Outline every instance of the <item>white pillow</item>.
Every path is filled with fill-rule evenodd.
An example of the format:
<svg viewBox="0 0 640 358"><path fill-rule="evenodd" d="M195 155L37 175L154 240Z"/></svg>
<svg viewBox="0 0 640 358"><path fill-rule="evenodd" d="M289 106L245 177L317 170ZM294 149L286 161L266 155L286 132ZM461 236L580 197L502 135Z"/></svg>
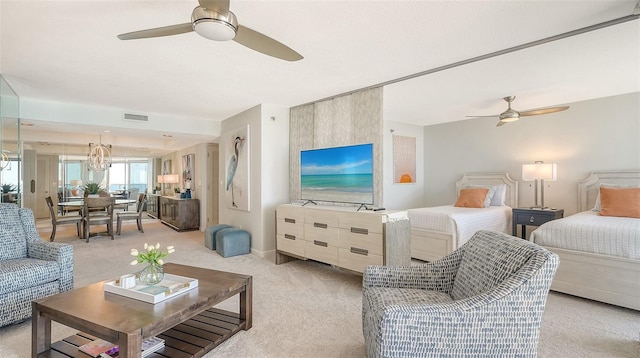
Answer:
<svg viewBox="0 0 640 358"><path fill-rule="evenodd" d="M495 185L493 186L497 188L491 202L491 206L504 206L505 204L506 192L506 184L498 184L500 185Z"/></svg>
<svg viewBox="0 0 640 358"><path fill-rule="evenodd" d="M497 185L468 185L467 188L488 188L489 190L485 199L483 207L496 206L504 206L505 204L506 188L506 184L501 184Z"/></svg>
<svg viewBox="0 0 640 358"><path fill-rule="evenodd" d="M485 188L489 189L487 194L483 203L483 207L495 206L499 206L502 204L494 204L504 200L504 196L506 189L506 185L502 184L503 185L468 185L467 188Z"/></svg>
<svg viewBox="0 0 640 358"><path fill-rule="evenodd" d="M602 183L601 182L600 187L611 188L635 188L640 187L640 185L634 184L612 184ZM594 208L590 211L595 212L600 212L601 208L601 204L600 193L598 190L598 194L595 203Z"/></svg>

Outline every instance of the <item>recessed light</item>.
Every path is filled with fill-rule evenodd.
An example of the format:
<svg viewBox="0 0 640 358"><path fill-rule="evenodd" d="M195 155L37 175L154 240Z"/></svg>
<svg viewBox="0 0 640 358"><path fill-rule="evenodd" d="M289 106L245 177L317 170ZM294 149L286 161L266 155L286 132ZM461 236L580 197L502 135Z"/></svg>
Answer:
<svg viewBox="0 0 640 358"><path fill-rule="evenodd" d="M30 123L26 123L22 122L21 125L22 126L34 126L34 124Z"/></svg>
<svg viewBox="0 0 640 358"><path fill-rule="evenodd" d="M171 135L167 134L163 134L163 136L169 138L174 137Z"/></svg>

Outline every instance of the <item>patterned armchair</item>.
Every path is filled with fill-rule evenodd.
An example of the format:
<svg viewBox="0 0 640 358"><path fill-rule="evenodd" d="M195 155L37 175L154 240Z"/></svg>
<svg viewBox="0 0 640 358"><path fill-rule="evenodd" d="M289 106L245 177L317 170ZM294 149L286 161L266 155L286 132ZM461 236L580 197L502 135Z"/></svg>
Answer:
<svg viewBox="0 0 640 358"><path fill-rule="evenodd" d="M37 233L33 213L30 209L21 209L15 204L0 203L0 327L27 319L31 316L33 300L73 289L73 249L72 245L43 241Z"/></svg>
<svg viewBox="0 0 640 358"><path fill-rule="evenodd" d="M559 262L558 256L533 243L498 232L478 231L467 243L443 259L418 266L403 267L383 266L368 266L364 273L362 310L364 335L368 357L492 357L503 356L536 357L541 321L549 288Z"/></svg>

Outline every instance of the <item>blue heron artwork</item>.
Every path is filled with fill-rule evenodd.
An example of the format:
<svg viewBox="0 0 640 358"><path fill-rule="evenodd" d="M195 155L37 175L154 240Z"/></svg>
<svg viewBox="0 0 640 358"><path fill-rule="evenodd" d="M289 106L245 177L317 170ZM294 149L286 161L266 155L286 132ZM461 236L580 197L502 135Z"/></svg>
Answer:
<svg viewBox="0 0 640 358"><path fill-rule="evenodd" d="M225 147L225 161L227 170L226 172L225 189L227 201L227 207L235 209L249 211L249 168L248 141L249 125L248 127L233 131L226 136Z"/></svg>

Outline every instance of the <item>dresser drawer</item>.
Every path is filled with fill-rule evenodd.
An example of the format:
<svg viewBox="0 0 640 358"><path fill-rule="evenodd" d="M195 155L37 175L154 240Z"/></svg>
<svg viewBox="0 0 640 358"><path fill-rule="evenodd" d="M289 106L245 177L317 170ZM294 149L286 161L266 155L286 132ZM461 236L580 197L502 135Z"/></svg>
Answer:
<svg viewBox="0 0 640 358"><path fill-rule="evenodd" d="M304 226L302 222L294 224L287 222L282 219L277 219L277 225L276 229L277 233L282 235L286 234L293 235L297 238L302 238L304 234Z"/></svg>
<svg viewBox="0 0 640 358"><path fill-rule="evenodd" d="M527 225L539 226L549 221L553 220L554 217L545 213L517 213L515 218L516 224Z"/></svg>
<svg viewBox="0 0 640 358"><path fill-rule="evenodd" d="M357 230L350 229L342 229L341 227L338 246L349 250L352 248L360 250L365 250L372 254L383 255L383 243L382 234L369 232L368 234L364 234Z"/></svg>
<svg viewBox="0 0 640 358"><path fill-rule="evenodd" d="M316 224L305 223L304 228L304 236L305 240L313 242L315 240L326 242L330 245L334 246L338 246L339 236L339 229L336 227L329 227L319 226Z"/></svg>
<svg viewBox="0 0 640 358"><path fill-rule="evenodd" d="M304 211L292 206L282 205L277 207L276 212L276 217L278 220L282 220L288 223L295 224L302 224L304 221Z"/></svg>
<svg viewBox="0 0 640 358"><path fill-rule="evenodd" d="M319 209L307 209L305 212L305 223L313 225L317 227L333 227L337 228L339 224L339 217L338 212Z"/></svg>
<svg viewBox="0 0 640 358"><path fill-rule="evenodd" d="M382 234L382 216L378 214L363 212L361 213L345 213L341 214L339 224L340 228L365 233L377 233Z"/></svg>
<svg viewBox="0 0 640 358"><path fill-rule="evenodd" d="M278 234L277 237L277 250L286 252L303 257L305 256L305 241L301 238L292 238L291 236L287 236Z"/></svg>
<svg viewBox="0 0 640 358"><path fill-rule="evenodd" d="M333 265L338 265L338 250L337 246L330 246L327 242L318 240L313 241L309 241L305 240L305 255L307 258L319 261Z"/></svg>
<svg viewBox="0 0 640 358"><path fill-rule="evenodd" d="M370 254L372 253L365 254L356 250L352 250L343 248L339 248L339 256L338 265L343 268L358 272L363 272L367 265L382 265L384 264L382 255Z"/></svg>

